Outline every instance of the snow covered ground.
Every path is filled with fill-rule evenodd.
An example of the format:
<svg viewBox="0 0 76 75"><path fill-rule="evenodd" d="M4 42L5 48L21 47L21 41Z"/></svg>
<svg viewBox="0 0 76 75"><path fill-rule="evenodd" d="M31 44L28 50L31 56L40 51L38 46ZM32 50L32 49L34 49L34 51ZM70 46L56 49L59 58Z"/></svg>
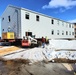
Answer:
<svg viewBox="0 0 76 75"><path fill-rule="evenodd" d="M48 48L61 49L73 49L71 50L75 49L76 51L76 40L69 40L71 41L67 40L50 40L50 46L49 44Z"/></svg>
<svg viewBox="0 0 76 75"><path fill-rule="evenodd" d="M69 41L67 40L50 40L50 44L48 46L47 44L45 48L40 47L36 48L34 48L20 52L14 53L16 54L12 54L5 56L3 56L1 57L7 60L14 59L23 59L28 60L32 63L45 60L48 61L50 61L56 58L63 58L72 60L76 60L76 40ZM58 50L60 51L57 51Z"/></svg>

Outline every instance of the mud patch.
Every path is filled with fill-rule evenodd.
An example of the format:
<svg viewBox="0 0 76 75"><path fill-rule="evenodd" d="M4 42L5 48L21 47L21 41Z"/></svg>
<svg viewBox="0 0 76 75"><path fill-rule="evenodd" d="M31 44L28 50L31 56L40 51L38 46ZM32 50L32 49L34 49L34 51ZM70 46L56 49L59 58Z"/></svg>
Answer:
<svg viewBox="0 0 76 75"><path fill-rule="evenodd" d="M73 75L74 74L73 71L70 72L67 70L66 69L61 63L52 63L48 62L48 63L43 62L39 62L31 64L30 65L29 61L26 60L26 61L18 59L14 59L16 60L1 61L0 62L0 75L61 75L59 74L64 75Z"/></svg>
<svg viewBox="0 0 76 75"><path fill-rule="evenodd" d="M60 59L54 59L54 62L57 63L76 63L76 60L74 60L64 59L60 58L62 59L58 58Z"/></svg>

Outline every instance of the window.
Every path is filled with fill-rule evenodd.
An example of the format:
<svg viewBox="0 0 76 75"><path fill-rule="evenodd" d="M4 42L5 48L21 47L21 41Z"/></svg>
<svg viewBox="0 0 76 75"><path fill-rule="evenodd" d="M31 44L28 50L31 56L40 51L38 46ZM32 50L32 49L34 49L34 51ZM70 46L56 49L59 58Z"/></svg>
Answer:
<svg viewBox="0 0 76 75"><path fill-rule="evenodd" d="M57 35L59 35L59 30L57 30Z"/></svg>
<svg viewBox="0 0 76 75"><path fill-rule="evenodd" d="M68 23L66 23L66 27L68 27Z"/></svg>
<svg viewBox="0 0 76 75"><path fill-rule="evenodd" d="M4 29L1 30L4 31Z"/></svg>
<svg viewBox="0 0 76 75"><path fill-rule="evenodd" d="M74 32L72 32L72 35L74 35Z"/></svg>
<svg viewBox="0 0 76 75"><path fill-rule="evenodd" d="M72 24L72 29L74 27Z"/></svg>
<svg viewBox="0 0 76 75"><path fill-rule="evenodd" d="M54 24L54 20L52 18L51 23L52 24Z"/></svg>
<svg viewBox="0 0 76 75"><path fill-rule="evenodd" d="M71 24L69 24L69 28L71 28Z"/></svg>
<svg viewBox="0 0 76 75"><path fill-rule="evenodd" d="M54 35L54 30L52 30L51 34Z"/></svg>
<svg viewBox="0 0 76 75"><path fill-rule="evenodd" d="M39 17L40 16L36 15L36 21L39 21Z"/></svg>
<svg viewBox="0 0 76 75"><path fill-rule="evenodd" d="M71 35L71 31L69 31L69 35Z"/></svg>
<svg viewBox="0 0 76 75"><path fill-rule="evenodd" d="M59 19L57 22L59 26Z"/></svg>
<svg viewBox="0 0 76 75"><path fill-rule="evenodd" d="M29 19L29 13L26 13L25 16L26 19Z"/></svg>
<svg viewBox="0 0 76 75"><path fill-rule="evenodd" d="M64 26L64 22L62 22L62 26Z"/></svg>
<svg viewBox="0 0 76 75"><path fill-rule="evenodd" d="M64 31L62 31L62 35L64 35Z"/></svg>
<svg viewBox="0 0 76 75"><path fill-rule="evenodd" d="M66 35L68 35L68 31L66 31Z"/></svg>
<svg viewBox="0 0 76 75"><path fill-rule="evenodd" d="M3 22L4 18L2 18L2 20Z"/></svg>
<svg viewBox="0 0 76 75"><path fill-rule="evenodd" d="M9 15L8 18L8 22L12 21L11 20Z"/></svg>

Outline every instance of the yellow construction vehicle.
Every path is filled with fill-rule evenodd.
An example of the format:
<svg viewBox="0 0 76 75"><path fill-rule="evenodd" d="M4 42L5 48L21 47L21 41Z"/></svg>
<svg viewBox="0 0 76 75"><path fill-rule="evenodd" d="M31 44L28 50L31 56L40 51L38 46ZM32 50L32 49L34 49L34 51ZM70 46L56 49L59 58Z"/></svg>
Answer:
<svg viewBox="0 0 76 75"><path fill-rule="evenodd" d="M2 33L2 39L15 39L14 34L14 32L4 32L6 33Z"/></svg>

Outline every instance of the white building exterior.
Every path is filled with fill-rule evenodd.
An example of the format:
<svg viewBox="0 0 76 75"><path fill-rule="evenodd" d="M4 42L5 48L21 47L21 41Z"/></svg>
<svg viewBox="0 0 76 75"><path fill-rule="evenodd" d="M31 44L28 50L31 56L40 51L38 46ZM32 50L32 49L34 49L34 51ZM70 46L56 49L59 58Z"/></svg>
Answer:
<svg viewBox="0 0 76 75"><path fill-rule="evenodd" d="M11 5L7 6L7 7L2 16L2 25L1 23L2 28L2 32L8 32L9 30L13 32L15 32L15 36L18 38L23 38L24 35L25 37L25 32L28 32L29 31L33 33L36 37L37 38L41 38L43 36L45 37L46 35L49 39L54 38L74 38L74 29L73 24L70 23L59 19L48 16L37 12L32 11L27 9L14 6Z"/></svg>

